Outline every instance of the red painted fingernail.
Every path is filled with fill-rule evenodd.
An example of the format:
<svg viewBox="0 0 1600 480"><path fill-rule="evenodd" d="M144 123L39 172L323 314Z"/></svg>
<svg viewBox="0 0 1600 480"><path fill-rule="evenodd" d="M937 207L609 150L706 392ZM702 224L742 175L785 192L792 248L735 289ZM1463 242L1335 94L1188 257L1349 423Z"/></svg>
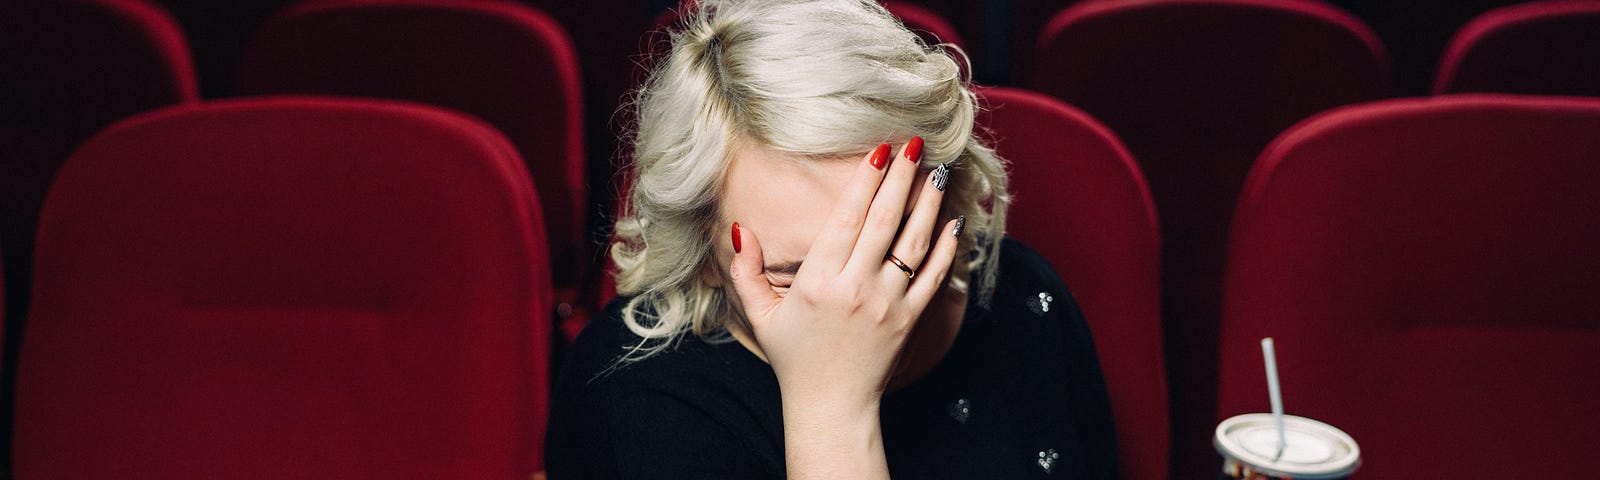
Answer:
<svg viewBox="0 0 1600 480"><path fill-rule="evenodd" d="M889 155L891 149L889 143L884 143L879 145L870 157L869 162L873 167L882 170L887 163Z"/></svg>
<svg viewBox="0 0 1600 480"><path fill-rule="evenodd" d="M739 223L733 222L731 230L732 245L736 254L741 252L742 246Z"/></svg>
<svg viewBox="0 0 1600 480"><path fill-rule="evenodd" d="M913 163L916 163L920 161L924 140L919 136L914 136L909 141L905 149L905 154L908 160Z"/></svg>

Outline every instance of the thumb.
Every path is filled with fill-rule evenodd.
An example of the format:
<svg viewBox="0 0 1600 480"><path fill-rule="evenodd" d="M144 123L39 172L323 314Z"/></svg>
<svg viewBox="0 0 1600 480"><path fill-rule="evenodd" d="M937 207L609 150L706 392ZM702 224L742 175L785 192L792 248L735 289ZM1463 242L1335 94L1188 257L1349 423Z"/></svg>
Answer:
<svg viewBox="0 0 1600 480"><path fill-rule="evenodd" d="M732 241L735 252L730 268L730 274L735 293L739 296L747 317L754 321L765 316L764 313L775 307L780 298L764 274L764 261L760 245L753 231L743 228L735 221L731 227Z"/></svg>

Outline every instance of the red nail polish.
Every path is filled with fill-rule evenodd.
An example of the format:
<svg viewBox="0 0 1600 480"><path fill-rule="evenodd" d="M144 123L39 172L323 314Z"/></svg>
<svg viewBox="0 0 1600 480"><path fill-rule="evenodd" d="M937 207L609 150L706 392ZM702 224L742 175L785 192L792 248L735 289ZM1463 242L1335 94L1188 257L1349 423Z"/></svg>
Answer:
<svg viewBox="0 0 1600 480"><path fill-rule="evenodd" d="M887 163L891 148L887 142L879 145L870 157L869 162L873 167L882 170Z"/></svg>
<svg viewBox="0 0 1600 480"><path fill-rule="evenodd" d="M731 230L732 245L736 254L741 252L742 246L739 223L733 222Z"/></svg>
<svg viewBox="0 0 1600 480"><path fill-rule="evenodd" d="M914 136L909 141L905 149L905 154L908 160L913 163L916 163L920 161L924 140L919 136Z"/></svg>

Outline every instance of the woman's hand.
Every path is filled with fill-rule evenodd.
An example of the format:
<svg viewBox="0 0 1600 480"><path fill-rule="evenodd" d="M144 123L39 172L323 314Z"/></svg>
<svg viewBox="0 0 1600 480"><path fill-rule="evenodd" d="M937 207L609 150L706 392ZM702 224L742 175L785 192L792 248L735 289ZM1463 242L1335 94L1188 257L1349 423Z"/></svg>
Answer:
<svg viewBox="0 0 1600 480"><path fill-rule="evenodd" d="M781 296L764 273L762 251L756 233L733 225L734 258L729 273L756 342L775 372L781 389L791 474L799 474L821 456L834 464L831 473L865 473L840 464L836 454L852 455L851 445L877 449L876 462L883 462L877 420L879 402L910 331L947 278L957 249L956 219L934 232L943 193L943 175L926 176L929 188L920 188L916 199L909 199L917 176L922 140L917 136L891 160L887 143L868 155L842 195L829 221L812 245L786 294ZM914 277L887 259L891 254L916 273ZM845 435L844 444L823 437ZM855 445L851 438L865 440L868 445Z"/></svg>

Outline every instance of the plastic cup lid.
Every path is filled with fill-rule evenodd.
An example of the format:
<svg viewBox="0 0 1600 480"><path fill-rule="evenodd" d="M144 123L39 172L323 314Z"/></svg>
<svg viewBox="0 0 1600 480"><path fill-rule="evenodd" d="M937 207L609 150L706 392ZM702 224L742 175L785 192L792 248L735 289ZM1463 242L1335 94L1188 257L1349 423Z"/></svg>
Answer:
<svg viewBox="0 0 1600 480"><path fill-rule="evenodd" d="M1274 476L1312 479L1346 477L1360 465L1360 448L1348 434L1326 423L1292 415L1283 416L1287 446L1280 457L1274 460L1278 452L1278 432L1273 416L1268 413L1254 413L1232 417L1219 424L1215 431L1214 444L1220 454L1249 465L1255 470Z"/></svg>

